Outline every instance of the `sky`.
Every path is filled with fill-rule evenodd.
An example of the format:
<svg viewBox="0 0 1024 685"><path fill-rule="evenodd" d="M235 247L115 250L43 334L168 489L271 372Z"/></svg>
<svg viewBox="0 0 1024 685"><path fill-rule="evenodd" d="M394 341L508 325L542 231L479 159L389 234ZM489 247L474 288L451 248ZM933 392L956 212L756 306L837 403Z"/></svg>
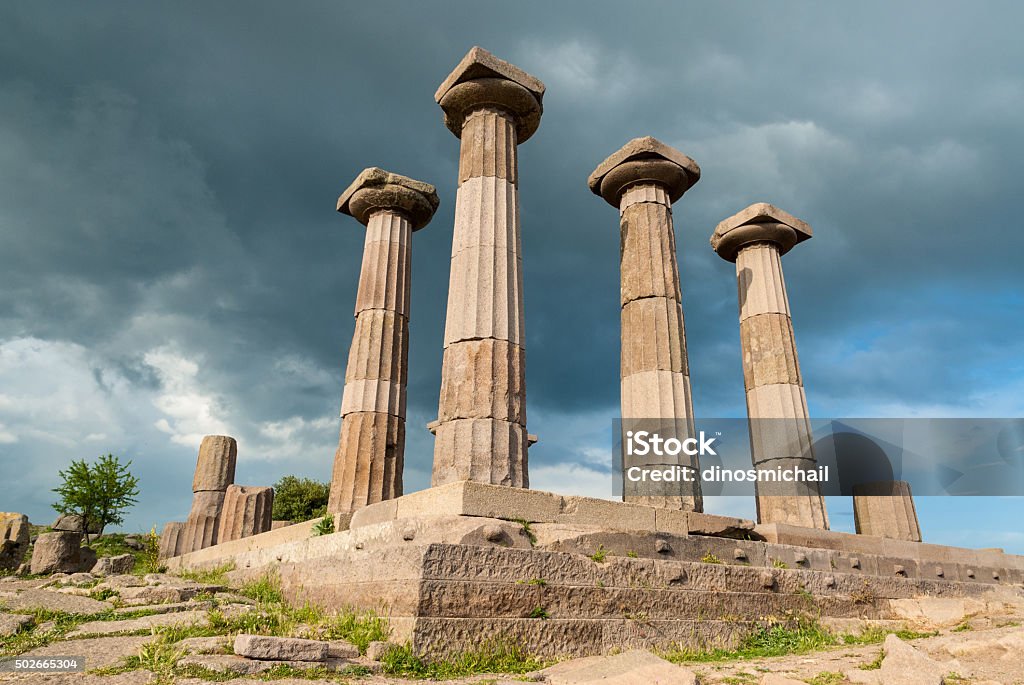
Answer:
<svg viewBox="0 0 1024 685"><path fill-rule="evenodd" d="M377 166L437 185L441 205L431 224L414 235L405 491L428 486L433 442L424 424L436 418L459 143L444 126L432 92L472 45L480 45L545 81L544 116L537 134L519 148L527 346L528 429L541 439L529 452L533 488L610 497L610 426L619 409L618 213L587 190L586 178L598 163L634 136L653 135L697 160L703 178L673 207L696 416L745 415L734 267L713 254L707 239L717 222L756 201L768 201L811 223L816 235L783 259L809 408L815 417L1024 417L1024 234L1015 216L1024 170L1024 43L1018 39L1024 7L1012 2L803 3L560 2L68 4L40 1L0 5L0 510L27 512L35 523L49 523L59 472L69 461L111 452L131 461L143 492L123 527L138 531L185 518L198 445L204 434L230 434L240 443L236 483L265 485L287 474L330 479L364 228L334 210L337 196L365 166ZM918 511L926 541L1024 551L1022 498L918 498ZM841 498L828 503L834 529L853 530L852 506ZM753 516L752 501L707 501L708 512Z"/></svg>

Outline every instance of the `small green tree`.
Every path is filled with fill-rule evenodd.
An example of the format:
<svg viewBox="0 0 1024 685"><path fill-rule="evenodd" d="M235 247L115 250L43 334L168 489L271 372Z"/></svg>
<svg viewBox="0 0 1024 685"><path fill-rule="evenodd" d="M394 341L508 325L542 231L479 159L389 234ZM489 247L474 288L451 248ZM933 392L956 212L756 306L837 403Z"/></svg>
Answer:
<svg viewBox="0 0 1024 685"><path fill-rule="evenodd" d="M315 480L288 475L282 478L274 485L274 499L272 515L274 520L286 520L298 523L325 515L329 496L329 484Z"/></svg>
<svg viewBox="0 0 1024 685"><path fill-rule="evenodd" d="M75 514L81 517L86 544L90 543L89 530L90 524L99 524L100 532L108 525L122 523L125 511L138 501L134 498L139 494L138 479L128 471L131 461L123 464L112 453L100 457L91 465L84 460L73 460L67 470L58 472L64 484L53 490L61 499L52 506L60 514Z"/></svg>

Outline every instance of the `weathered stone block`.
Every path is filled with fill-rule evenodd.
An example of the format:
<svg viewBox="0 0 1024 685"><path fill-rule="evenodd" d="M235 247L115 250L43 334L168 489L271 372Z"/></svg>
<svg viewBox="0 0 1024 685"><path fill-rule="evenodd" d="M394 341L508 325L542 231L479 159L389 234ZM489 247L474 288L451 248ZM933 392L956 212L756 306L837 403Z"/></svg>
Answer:
<svg viewBox="0 0 1024 685"><path fill-rule="evenodd" d="M52 530L59 531L84 533L82 517L76 514L61 514L51 525ZM91 521L88 526L90 535L96 535L102 533L102 528L98 521Z"/></svg>
<svg viewBox="0 0 1024 685"><path fill-rule="evenodd" d="M525 388L525 351L518 345L504 340L480 339L450 343L444 350L438 419L442 421L470 418L494 418L526 425Z"/></svg>
<svg viewBox="0 0 1024 685"><path fill-rule="evenodd" d="M212 435L204 437L200 447L193 483L193 492L223 490L234 481L237 456L237 444L234 438L227 436Z"/></svg>
<svg viewBox="0 0 1024 685"><path fill-rule="evenodd" d="M328 654L328 643L322 641L303 639L244 634L238 634L234 642L234 654L254 659L282 661L287 660L294 660L319 662L326 661Z"/></svg>
<svg viewBox="0 0 1024 685"><path fill-rule="evenodd" d="M27 515L18 513L0 512L0 569L13 570L17 569L23 560L30 543L30 528Z"/></svg>
<svg viewBox="0 0 1024 685"><path fill-rule="evenodd" d="M269 531L271 527L274 488L230 485L225 493L224 504L221 515L218 542L238 539Z"/></svg>
<svg viewBox="0 0 1024 685"><path fill-rule="evenodd" d="M82 539L82 533L63 531L39 534L34 545L30 568L33 575L40 575L60 572L67 573L75 573L83 570Z"/></svg>
<svg viewBox="0 0 1024 685"><path fill-rule="evenodd" d="M105 557L98 559L90 572L95 576L100 576L130 574L135 564L135 557L131 554L125 554L112 557Z"/></svg>

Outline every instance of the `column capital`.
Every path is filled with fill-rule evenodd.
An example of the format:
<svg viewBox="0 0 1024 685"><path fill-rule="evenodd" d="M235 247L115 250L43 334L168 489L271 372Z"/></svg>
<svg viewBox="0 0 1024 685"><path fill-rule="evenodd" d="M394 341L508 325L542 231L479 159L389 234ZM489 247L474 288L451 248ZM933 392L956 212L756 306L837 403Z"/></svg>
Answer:
<svg viewBox="0 0 1024 685"><path fill-rule="evenodd" d="M362 224L367 225L372 213L379 210L389 210L401 212L410 220L413 230L418 230L428 224L440 203L434 186L430 184L392 173L376 167L370 167L363 170L341 195L337 203L337 211L354 217Z"/></svg>
<svg viewBox="0 0 1024 685"><path fill-rule="evenodd" d="M473 47L445 79L435 93L435 100L444 112L445 125L460 139L464 121L472 111L487 107L493 107L504 111L513 118L516 128L518 143L525 142L538 128L543 110L542 103L545 87L541 81L517 67L497 57L480 47Z"/></svg>
<svg viewBox="0 0 1024 685"><path fill-rule="evenodd" d="M622 195L629 186L639 183L656 183L665 187L671 202L676 201L700 179L700 168L694 160L675 149L650 136L633 139L603 161L588 178L588 185L592 192L603 197L608 203L618 208Z"/></svg>
<svg viewBox="0 0 1024 685"><path fill-rule="evenodd" d="M810 239L813 235L813 231L807 223L768 203L755 203L719 223L710 238L711 246L719 256L728 261L735 262L739 251L748 244L759 242L767 242L776 244L783 255L798 243Z"/></svg>

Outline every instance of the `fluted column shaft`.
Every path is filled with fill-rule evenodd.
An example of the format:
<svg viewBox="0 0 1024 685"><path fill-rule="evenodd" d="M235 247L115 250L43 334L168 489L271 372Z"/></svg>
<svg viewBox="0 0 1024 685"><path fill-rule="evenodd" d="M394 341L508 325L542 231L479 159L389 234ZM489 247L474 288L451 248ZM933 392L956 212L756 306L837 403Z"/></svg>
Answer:
<svg viewBox="0 0 1024 685"><path fill-rule="evenodd" d="M797 468L810 471L817 467L812 447L812 436L805 392L799 366L791 317L781 263L781 252L778 243L766 241L748 243L739 249L736 259L739 299L739 318L746 401L750 426L753 464L757 469ZM761 482L757 489L758 518L761 523L786 523L816 528L828 528L828 520L818 484L813 482L777 484Z"/></svg>
<svg viewBox="0 0 1024 685"><path fill-rule="evenodd" d="M461 479L519 487L528 487L522 279L517 171L517 135L514 117L498 108L483 106L467 113L461 131L461 147L439 406L432 484L436 486Z"/></svg>
<svg viewBox="0 0 1024 685"><path fill-rule="evenodd" d="M853 487L853 498L855 525L856 533L861 534L915 542L922 542L922 536L910 484L904 481L880 481L876 482L858 484Z"/></svg>
<svg viewBox="0 0 1024 685"><path fill-rule="evenodd" d="M333 512L350 512L368 504L402 495L408 348L408 323L410 291L412 224L402 212L384 209L373 212L368 219L355 311L356 323L347 363L341 411L342 424L335 458L328 509Z"/></svg>
<svg viewBox="0 0 1024 685"><path fill-rule="evenodd" d="M621 416L627 423L631 419L670 419L672 426L660 420L656 429L670 432L680 439L694 434L693 409L674 231L670 198L663 184L640 183L626 189L620 201L621 257ZM701 511L703 505L696 457L684 457L683 462L671 457L672 463L654 464L648 460L645 465L654 468L683 465L691 472L692 481L661 483L661 490L652 493L652 484L646 482L640 492L631 494L628 480L623 498L627 501L668 508ZM633 465L625 454L625 469Z"/></svg>

